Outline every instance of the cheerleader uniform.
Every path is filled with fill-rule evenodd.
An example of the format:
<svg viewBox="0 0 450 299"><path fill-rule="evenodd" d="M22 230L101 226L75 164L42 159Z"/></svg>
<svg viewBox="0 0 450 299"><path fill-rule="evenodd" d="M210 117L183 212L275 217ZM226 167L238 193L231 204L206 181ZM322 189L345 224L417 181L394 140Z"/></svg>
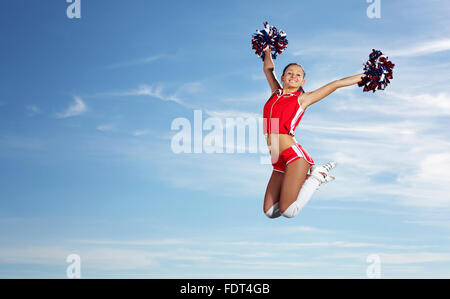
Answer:
<svg viewBox="0 0 450 299"><path fill-rule="evenodd" d="M288 134L295 137L295 130L299 123L305 111L300 107L299 98L302 92L300 91L281 95L283 90L279 89L273 93L264 106L263 115L263 131L266 136L270 133L279 134ZM303 157L309 164L314 165L314 161L304 148L300 144L296 143L281 153L275 162L272 158L272 163L274 170L283 173L285 172L287 165Z"/></svg>

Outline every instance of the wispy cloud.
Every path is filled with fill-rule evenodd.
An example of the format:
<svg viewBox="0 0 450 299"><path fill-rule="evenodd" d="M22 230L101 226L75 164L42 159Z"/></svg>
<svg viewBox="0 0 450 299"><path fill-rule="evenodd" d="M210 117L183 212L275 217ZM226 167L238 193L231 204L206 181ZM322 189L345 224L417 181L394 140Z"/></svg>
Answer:
<svg viewBox="0 0 450 299"><path fill-rule="evenodd" d="M17 153L18 150L35 151L39 151L46 150L45 142L41 139L36 137L32 137L13 135L6 135L2 134L0 137L0 146L1 152Z"/></svg>
<svg viewBox="0 0 450 299"><path fill-rule="evenodd" d="M349 100L336 103L332 108L338 111L355 111L369 113L375 113L381 115L387 115L407 118L416 117L425 117L446 116L450 116L450 94L443 92L436 94L426 93L414 94L402 93L386 90L385 92L379 95L379 97L382 101L361 104L361 98L350 98Z"/></svg>
<svg viewBox="0 0 450 299"><path fill-rule="evenodd" d="M381 136L363 136L354 134L355 136L341 137L321 137L315 138L315 147L323 148L332 147L334 151L327 151L327 158L338 162L338 167L335 172L337 178L336 182L341 182L321 191L324 196L332 199L340 198L348 200L366 200L370 198L375 201L381 201L409 206L435 208L448 208L450 199L447 195L450 191L448 183L448 176L445 172L450 166L447 150L450 145L446 142L435 137L424 134L408 134L404 135L388 134ZM380 199L380 195L384 195L385 200Z"/></svg>
<svg viewBox="0 0 450 299"><path fill-rule="evenodd" d="M270 91L268 88L263 91L265 92L252 93L240 94L239 96L225 97L220 100L220 101L229 105L235 103L259 103L263 104L270 96Z"/></svg>
<svg viewBox="0 0 450 299"><path fill-rule="evenodd" d="M96 127L96 130L103 132L113 132L117 131L116 125L112 124L101 124Z"/></svg>
<svg viewBox="0 0 450 299"><path fill-rule="evenodd" d="M148 130L134 130L132 133L132 135L137 137L140 136L148 135L151 132Z"/></svg>
<svg viewBox="0 0 450 299"><path fill-rule="evenodd" d="M291 226L280 229L281 228L276 229L279 234L283 234L302 233L335 233L336 231L326 229L322 229L314 227L308 226Z"/></svg>
<svg viewBox="0 0 450 299"><path fill-rule="evenodd" d="M169 101L173 101L180 104L184 103L178 98L174 95L165 95L162 93L163 89L163 87L159 86L145 85L141 85L138 90L133 91L132 94L134 91L134 95L144 95L154 97L162 100Z"/></svg>
<svg viewBox="0 0 450 299"><path fill-rule="evenodd" d="M56 118L67 118L80 115L86 112L88 108L87 107L86 105L80 97L75 96L74 99L74 103L69 106L65 111L60 113L56 113Z"/></svg>
<svg viewBox="0 0 450 299"><path fill-rule="evenodd" d="M115 97L138 96L147 96L159 99L165 101L172 101L182 105L185 104L174 94L164 94L164 88L162 84L151 85L143 84L136 89L122 91L100 92L89 96L94 97Z"/></svg>
<svg viewBox="0 0 450 299"><path fill-rule="evenodd" d="M27 115L31 117L32 116L34 116L41 113L41 109L35 105L27 105L26 107Z"/></svg>
<svg viewBox="0 0 450 299"><path fill-rule="evenodd" d="M205 109L205 111L208 116L218 118L224 120L227 118L233 118L233 119L237 118L241 118L248 119L246 118L255 119L262 118L262 115L252 112L248 112L237 110L220 110L216 109L216 110Z"/></svg>
<svg viewBox="0 0 450 299"><path fill-rule="evenodd" d="M427 55L450 50L450 38L446 38L444 39L435 40L429 41L423 41L419 43L415 44L399 49L393 49L388 51L389 56L396 57L410 57Z"/></svg>
<svg viewBox="0 0 450 299"><path fill-rule="evenodd" d="M380 248L397 250L427 248L431 246L402 245L396 245L377 243L355 242L340 241L320 242L268 242L238 241L236 242L217 242L216 245L221 246L244 247L257 247L264 248L272 250L277 249L290 250L294 250L304 248L319 248L323 247L342 248Z"/></svg>
<svg viewBox="0 0 450 299"><path fill-rule="evenodd" d="M147 241L123 242L114 241L112 242L90 241L82 247L75 248L74 246L60 247L62 246L37 246L0 248L0 263L5 264L57 265L64 267L69 265L66 261L67 256L71 254L76 254L80 256L82 268L99 271L126 270L143 270L150 272L159 266L161 262L171 262L178 263L182 262L199 263L210 261L215 255L224 253L216 252L209 250L201 250L177 247L180 243L175 240L168 240L156 241L151 242ZM165 246L169 246L166 248L161 248L157 252L153 246ZM124 244L132 247L123 248ZM143 248L132 248L134 247L145 247Z"/></svg>
<svg viewBox="0 0 450 299"><path fill-rule="evenodd" d="M156 55L144 58L137 59L133 60L126 61L114 64L109 65L104 68L108 69L114 69L139 65L147 64L157 60L159 60L167 56L162 54L160 55Z"/></svg>
<svg viewBox="0 0 450 299"><path fill-rule="evenodd" d="M0 248L0 262L10 264L56 265L65 266L69 265L66 261L67 256L71 254L79 254L83 268L103 270L116 270L147 269L157 264L151 251L147 251L131 249L107 248L88 248L73 250L66 247L46 246L32 246L24 248Z"/></svg>
<svg viewBox="0 0 450 299"><path fill-rule="evenodd" d="M129 241L109 240L73 240L73 242L85 244L98 245L115 245L138 246L158 246L173 245L188 244L192 242L190 240L182 239L164 239L160 240L133 240Z"/></svg>
<svg viewBox="0 0 450 299"><path fill-rule="evenodd" d="M236 269L240 265L245 268L254 267L261 269L284 269L289 266L308 267L315 267L319 269L327 269L331 266L346 266L338 260L345 259L353 260L359 264L366 264L364 251L376 253L383 249L398 252L379 253L382 264L403 264L437 262L450 262L450 255L446 253L436 253L419 251L414 252L410 250L423 250L432 246L424 246L358 242L336 241L302 242L274 242L238 241L228 240L217 242L206 239L198 239L194 240L173 238L174 239L136 240L73 240L70 246L48 246L6 247L0 248L0 263L9 264L54 265L67 266L66 257L70 254L76 254L80 256L82 269L107 272L121 270L144 271L148 273L158 273L163 265L173 277L181 275L183 266L187 266L194 271L201 269L220 273L218 277L226 275L232 265ZM326 249L332 249L332 254L322 252ZM189 272L190 277L196 273ZM337 262L328 262L333 260Z"/></svg>
<svg viewBox="0 0 450 299"><path fill-rule="evenodd" d="M414 224L422 226L429 226L433 227L442 228L449 230L450 230L450 222L447 215L443 216L445 217L441 217L441 219L436 219L438 217L432 217L435 219L430 220L413 220L415 221L409 220L405 221L405 223L410 224ZM446 237L449 238L450 238L450 237Z"/></svg>
<svg viewBox="0 0 450 299"><path fill-rule="evenodd" d="M338 161L336 176L340 183L324 190L324 195L349 200L356 200L363 198L370 198L375 201L384 201L382 195L392 203L414 207L446 208L450 202L450 198L446 195L450 192L448 185L450 178L445 172L450 166L450 158L448 154L449 143L446 122L439 121L438 116L444 119L450 115L450 98L446 92L435 95L426 93L414 94L387 91L379 95L375 103L362 103L361 96L346 91L344 100L338 98L330 108L338 112L346 121L320 117L312 111L301 125L301 129L307 136L311 136L310 144L328 159Z"/></svg>
<svg viewBox="0 0 450 299"><path fill-rule="evenodd" d="M165 140L126 138L105 138L85 145L89 149L95 152L101 152L104 157L119 155L128 158L132 161L139 161L140 164L147 163L163 182L174 188L190 190L201 190L210 192L214 194L220 190L220 196L260 196L264 189L267 182L266 176L270 174L269 166L260 164L259 159L260 155L245 153L240 154L192 153L185 153L175 154L171 149L171 140ZM178 169L174 173L173 169Z"/></svg>
<svg viewBox="0 0 450 299"><path fill-rule="evenodd" d="M348 54L354 55L369 54L371 49L360 45L369 44L369 39L365 36L353 31L349 32L332 32L328 31L320 34L320 38L312 37L305 41L292 43L302 45L301 49L293 49L292 56L310 55L337 55ZM450 50L450 38L446 37L432 40L415 40L413 43L409 38L402 41L396 40L386 43L386 40L380 42L371 40L370 43L382 44L384 48L382 51L391 58L396 57L412 57L429 55ZM357 45L353 42L357 40ZM304 46L307 45L314 45L312 46Z"/></svg>
<svg viewBox="0 0 450 299"><path fill-rule="evenodd" d="M384 265L400 265L422 263L434 263L439 262L443 263L450 262L450 254L446 252L416 252L386 253L380 252L376 253L380 258L381 268ZM359 253L337 253L324 258L337 259L350 259L365 260L368 255Z"/></svg>
<svg viewBox="0 0 450 299"><path fill-rule="evenodd" d="M176 89L175 96L182 96L188 94L197 94L205 90L205 86L204 86L203 82L199 81L196 81L192 82L187 82L182 84L178 87Z"/></svg>

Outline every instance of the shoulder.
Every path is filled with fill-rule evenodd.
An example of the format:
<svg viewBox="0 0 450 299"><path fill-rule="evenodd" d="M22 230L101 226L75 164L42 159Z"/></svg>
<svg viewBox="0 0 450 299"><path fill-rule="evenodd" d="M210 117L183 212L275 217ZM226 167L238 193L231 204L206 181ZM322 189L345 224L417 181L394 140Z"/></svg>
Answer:
<svg viewBox="0 0 450 299"><path fill-rule="evenodd" d="M308 97L310 93L311 92L301 92L298 98L298 102L303 111L304 110L309 106Z"/></svg>

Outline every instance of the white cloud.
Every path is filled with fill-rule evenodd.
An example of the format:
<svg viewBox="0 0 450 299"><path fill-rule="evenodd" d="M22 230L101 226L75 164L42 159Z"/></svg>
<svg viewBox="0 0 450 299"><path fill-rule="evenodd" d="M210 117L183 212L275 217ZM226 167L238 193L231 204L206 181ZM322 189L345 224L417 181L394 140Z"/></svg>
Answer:
<svg viewBox="0 0 450 299"><path fill-rule="evenodd" d="M87 107L86 105L80 97L75 96L74 99L74 103L67 108L64 112L58 113L56 115L57 118L66 118L80 115L86 112L87 111Z"/></svg>
<svg viewBox="0 0 450 299"><path fill-rule="evenodd" d="M366 200L381 201L415 207L444 208L450 204L450 190L449 177L445 172L450 166L448 151L450 143L445 124L428 117L437 115L444 116L450 111L447 107L446 96L434 97L430 95L411 96L407 94L399 95L393 92L389 101L396 101L387 108L385 100L373 106L354 102L347 104L342 110L343 101L336 101L333 106L346 121L322 118L311 113L299 129L312 138L307 139L311 150L318 149L327 160L336 160L339 166L335 169L336 182L323 190L324 197L351 200ZM396 119L387 121L385 114L391 111L396 111ZM358 121L353 119L362 119L369 113L373 114L366 117L372 121ZM353 117L348 111L358 111L358 118ZM424 100L429 103L428 109L422 108ZM375 108L379 109L382 118L374 112ZM423 110L428 110L427 114L419 114ZM379 196L384 195L385 201ZM322 157L318 155L317 162Z"/></svg>
<svg viewBox="0 0 450 299"><path fill-rule="evenodd" d="M205 250L194 250L175 246L184 244L186 241L182 240L168 239L169 240L139 241L82 241L81 244L96 245L96 247L77 247L37 246L6 248L0 248L0 263L14 264L57 265L64 267L70 265L66 261L67 256L71 254L76 254L80 256L81 264L82 269L94 269L98 271L127 270L144 270L151 271L151 269L159 266L160 261L166 261L170 260L174 261L205 262L211 260L214 255L223 253ZM107 247L102 245L133 246L143 246L147 248L141 249ZM158 251L153 251L153 246L164 246L163 245L172 247Z"/></svg>
<svg viewBox="0 0 450 299"><path fill-rule="evenodd" d="M268 87L264 92L254 93L240 94L239 96L225 97L219 100L222 101L220 102L227 103L228 106L230 103L252 103L250 104L259 103L264 104L270 96L270 90Z"/></svg>
<svg viewBox="0 0 450 299"><path fill-rule="evenodd" d="M395 253L397 254L391 253L385 253L380 255L382 263L389 264L413 264L417 263L444 262L450 262L450 253L444 253L424 252L419 253Z"/></svg>
<svg viewBox="0 0 450 299"><path fill-rule="evenodd" d="M96 130L103 132L113 132L117 130L115 125L113 124L101 124L96 127Z"/></svg>
<svg viewBox="0 0 450 299"><path fill-rule="evenodd" d="M335 233L336 231L329 230L316 228L317 227L305 226L290 226L281 229L279 228L276 229L279 235L280 234L284 234L301 233Z"/></svg>
<svg viewBox="0 0 450 299"><path fill-rule="evenodd" d="M384 264L389 265L397 265L401 264L404 265L408 264L425 263L441 263L450 262L450 254L445 252L446 253L438 252L405 252L403 253L376 253L380 258L381 266L382 268ZM340 253L338 254L330 255L329 258L344 259L351 259L366 260L368 254L350 253Z"/></svg>
<svg viewBox="0 0 450 299"><path fill-rule="evenodd" d="M110 271L128 271L120 276L131 276L130 271L135 272L144 271L150 275L160 272L163 267L166 274L172 277L182 275L185 267L191 268L190 277L195 276L197 271L211 271L214 276L223 277L228 275L229 268L285 269L292 266L301 267L313 267L318 270L351 266L331 260L353 259L357 265L366 265L367 254L360 253L364 251L380 254L382 265L423 263L434 262L450 262L450 254L444 253L420 252L411 252L411 250L423 250L431 246L339 241L325 241L320 237L318 242L307 242L245 241L224 240L215 236L213 241L209 239L187 239L179 238L124 240L70 240L71 245L66 247L56 246L0 247L0 263L8 264L55 265L62 267L68 267L66 259L69 254L76 254L80 256L83 276L83 269L93 270L103 274L90 274L94 275L119 275ZM317 232L317 228L300 226L299 230L309 232ZM385 253L378 251L384 249L396 252ZM325 275L330 275L331 271L324 271ZM292 274L299 273L294 270Z"/></svg>
<svg viewBox="0 0 450 299"><path fill-rule="evenodd" d="M196 94L201 92L204 91L205 88L203 83L199 81L195 82L188 82L183 84L179 87L178 87L176 92L175 95L177 96L181 94L181 95L190 94Z"/></svg>
<svg viewBox="0 0 450 299"><path fill-rule="evenodd" d="M114 69L123 67L127 67L131 66L147 64L154 61L159 60L162 58L166 57L168 55L156 55L148 57L139 59L137 59L128 61L114 64L112 64L108 66L105 67L108 69Z"/></svg>
<svg viewBox="0 0 450 299"><path fill-rule="evenodd" d="M9 151L12 153L17 153L17 150L22 150L39 151L46 150L45 144L42 140L35 137L31 137L11 135L0 135L0 149Z"/></svg>
<svg viewBox="0 0 450 299"><path fill-rule="evenodd" d="M431 184L433 182L441 184L444 183L450 183L450 172L448 171L450 168L450 152L442 152L444 153L431 154L427 155L420 162L417 174L413 176L409 176L401 178L400 181L414 183L423 182L427 182Z"/></svg>
<svg viewBox="0 0 450 299"><path fill-rule="evenodd" d="M27 105L26 108L28 117L29 116L33 116L41 113L41 112L40 108L34 105Z"/></svg>
<svg viewBox="0 0 450 299"><path fill-rule="evenodd" d="M441 219L435 219L439 217L434 216L432 220L413 220L415 221L408 220L404 221L405 223L410 224L414 224L424 226L430 226L439 228L443 228L449 230L450 228L450 223L446 213L443 218L442 216ZM446 237L449 238L450 240L450 237Z"/></svg>
<svg viewBox="0 0 450 299"><path fill-rule="evenodd" d="M71 252L65 248L59 247L51 247L43 246L39 247L33 246L22 248L8 248L4 247L0 248L0 262L3 263L26 264L64 264L66 258Z"/></svg>
<svg viewBox="0 0 450 299"><path fill-rule="evenodd" d="M80 255L82 266L88 268L92 268L108 270L127 270L148 269L157 266L158 264L152 252L141 250L106 248L91 248L87 249L82 249L78 250L78 254Z"/></svg>
<svg viewBox="0 0 450 299"><path fill-rule="evenodd" d="M281 250L291 251L304 248L319 248L323 247L340 248L380 248L396 250L409 249L426 248L431 246L398 245L394 245L377 243L353 242L340 241L322 242L302 242L304 243L296 242L277 242L240 241L236 242L218 242L214 245L221 246L244 247L254 247L265 248L268 250Z"/></svg>
<svg viewBox="0 0 450 299"><path fill-rule="evenodd" d="M320 137L316 139L316 146L324 148L333 148L333 151L328 151L327 158L338 162L338 166L335 170L336 183L322 191L323 196L330 199L339 198L349 200L366 200L377 195L384 195L386 203L418 207L441 208L447 207L450 202L449 194L450 190L449 184L444 181L449 177L444 173L448 167L448 157L445 153L450 143L422 134L412 135L406 135L402 138L386 134L384 138L373 139L356 135L352 138L335 138ZM371 177L385 178L384 181L374 181ZM427 162L432 162L432 168L428 167ZM444 174L439 179L439 174Z"/></svg>
<svg viewBox="0 0 450 299"><path fill-rule="evenodd" d="M242 118L246 119L248 118L253 119L257 119L262 118L262 115L257 113L241 111L237 110L213 110L205 109L206 114L212 117L220 118L220 119L224 120L227 118L231 118L235 119L238 118Z"/></svg>
<svg viewBox="0 0 450 299"><path fill-rule="evenodd" d="M254 72L251 76L251 79L255 81L264 80L266 79L265 75L261 73L255 74Z"/></svg>
<svg viewBox="0 0 450 299"><path fill-rule="evenodd" d="M302 124L302 129L308 130L310 131L336 135L336 134L356 137L357 136L386 136L383 134L388 134L388 138L392 138L393 135L413 135L417 133L414 127L414 123L406 121L405 122L361 123L356 124L352 123L347 124L325 121L314 121L314 124Z"/></svg>
<svg viewBox="0 0 450 299"><path fill-rule="evenodd" d="M131 135L138 137L140 136L144 136L149 134L153 134L154 133L150 130L133 130L135 131L131 132Z"/></svg>
<svg viewBox="0 0 450 299"><path fill-rule="evenodd" d="M135 136L143 136L149 134L149 131L147 130L136 130L132 132L132 135Z"/></svg>
<svg viewBox="0 0 450 299"><path fill-rule="evenodd" d="M148 96L156 98L165 101L172 101L182 105L186 105L174 94L170 95L163 94L164 87L160 84L156 85L152 85L142 84L136 89L129 90L116 92L107 92L97 93L92 96L97 97L114 97L137 96Z"/></svg>
<svg viewBox="0 0 450 299"><path fill-rule="evenodd" d="M386 90L386 91L378 96L377 102L373 101L362 103L362 96L356 98L351 97L345 101L340 101L334 104L333 107L336 111L351 111L361 113L372 113L383 115L409 118L416 117L450 116L450 94L443 92L437 94L423 93L411 95L412 94L395 92Z"/></svg>
<svg viewBox="0 0 450 299"><path fill-rule="evenodd" d="M84 244L101 245L115 245L138 246L155 246L176 245L187 244L191 241L184 239L163 239L161 240L132 240L128 241L108 240L72 240L75 242Z"/></svg>
<svg viewBox="0 0 450 299"><path fill-rule="evenodd" d="M420 43L413 45L409 45L401 49L388 50L390 51L386 52L392 57L401 57L403 56L412 57L416 56L427 55L450 50L450 38L435 40L427 41L421 41Z"/></svg>
<svg viewBox="0 0 450 299"><path fill-rule="evenodd" d="M284 269L288 268L311 267L319 265L317 262L309 262L287 261L275 261L271 259L259 261L253 261L231 260L225 260L222 262L226 265L232 266L233 268L242 269Z"/></svg>
<svg viewBox="0 0 450 299"><path fill-rule="evenodd" d="M394 39L390 42L373 40L369 40L366 36L354 31L350 32L327 31L317 35L321 38L314 37L310 38L305 38L301 41L291 43L301 45L301 49L292 49L292 56L310 55L333 56L340 55L338 56L346 55L349 57L367 57L371 49L363 45L374 44L383 45L382 52L391 58L398 57L412 57L429 55L450 50L450 38L443 38L431 40L417 40L413 43L410 42L411 39L402 40ZM304 46L306 45L314 45L312 46ZM357 43L354 42L356 39Z"/></svg>

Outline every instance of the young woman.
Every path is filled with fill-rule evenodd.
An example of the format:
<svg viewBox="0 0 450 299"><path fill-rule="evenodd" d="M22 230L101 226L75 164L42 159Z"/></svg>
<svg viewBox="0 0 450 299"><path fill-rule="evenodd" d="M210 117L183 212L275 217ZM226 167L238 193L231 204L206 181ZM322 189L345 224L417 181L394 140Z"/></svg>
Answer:
<svg viewBox="0 0 450 299"><path fill-rule="evenodd" d="M332 162L316 167L312 158L294 138L295 130L301 119L305 110L311 105L321 100L339 88L356 84L366 77L363 73L331 82L312 92L304 92L302 87L305 82L305 73L301 65L293 63L286 66L281 77L282 87L274 75L274 65L269 48L265 50L264 71L272 92L271 96L264 106L264 130L272 160L273 171L267 186L264 202L264 213L270 218L275 218L282 215L289 218L296 216L307 203L316 189L322 184L334 180L333 176L329 175L329 171L337 164Z"/></svg>

